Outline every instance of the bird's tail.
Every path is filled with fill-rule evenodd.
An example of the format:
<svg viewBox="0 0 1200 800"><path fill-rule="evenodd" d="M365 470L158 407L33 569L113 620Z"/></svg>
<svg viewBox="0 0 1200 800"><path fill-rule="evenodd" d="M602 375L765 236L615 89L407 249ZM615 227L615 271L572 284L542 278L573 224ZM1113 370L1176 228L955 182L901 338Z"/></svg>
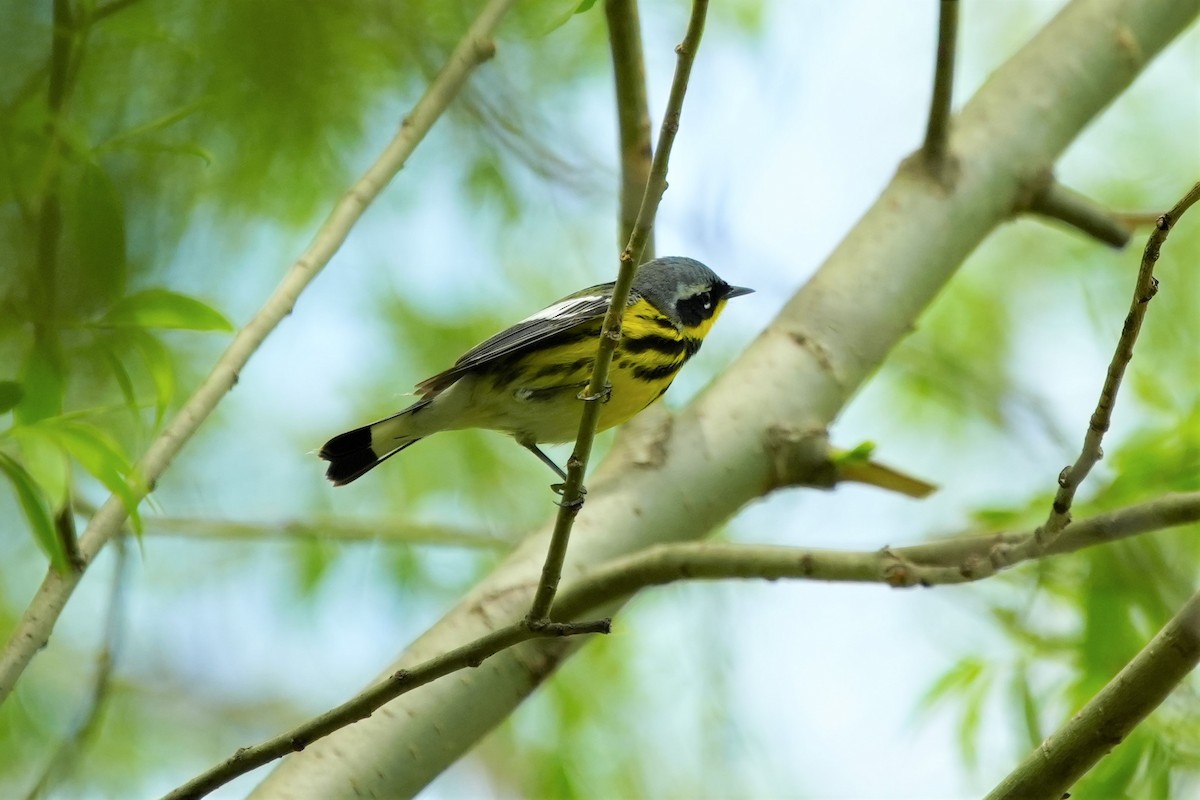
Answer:
<svg viewBox="0 0 1200 800"><path fill-rule="evenodd" d="M365 426L335 436L324 444L319 452L319 457L330 462L325 477L336 486L345 485L357 479L387 459L420 440L421 436L406 432L410 427L406 416L424 407L425 403L419 403L399 413Z"/></svg>

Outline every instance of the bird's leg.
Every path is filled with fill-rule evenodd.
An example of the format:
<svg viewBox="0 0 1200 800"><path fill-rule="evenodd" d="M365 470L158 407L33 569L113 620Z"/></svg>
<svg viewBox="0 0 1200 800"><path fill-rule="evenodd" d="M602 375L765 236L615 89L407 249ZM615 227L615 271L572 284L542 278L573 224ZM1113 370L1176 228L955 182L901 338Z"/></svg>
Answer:
<svg viewBox="0 0 1200 800"><path fill-rule="evenodd" d="M559 466L537 446L535 442L522 440L518 437L517 441L551 469L565 482L567 479L567 473ZM563 494L565 483L557 483L551 485L552 490L559 494ZM586 488L582 486L580 491L581 495L586 494Z"/></svg>
<svg viewBox="0 0 1200 800"><path fill-rule="evenodd" d="M584 388L577 396L577 398L586 402L593 402L598 400L603 403L608 403L611 399L613 388L612 383L606 381L605 385L601 391L593 396L586 393L586 384Z"/></svg>

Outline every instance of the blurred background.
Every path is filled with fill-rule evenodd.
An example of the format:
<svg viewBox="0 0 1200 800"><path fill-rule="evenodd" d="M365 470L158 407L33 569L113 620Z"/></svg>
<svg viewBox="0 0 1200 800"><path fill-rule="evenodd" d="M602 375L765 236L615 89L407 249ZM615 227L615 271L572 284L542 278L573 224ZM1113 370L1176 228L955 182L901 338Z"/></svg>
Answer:
<svg viewBox="0 0 1200 800"><path fill-rule="evenodd" d="M0 716L0 796L129 797L161 794L243 746L280 732L354 694L553 509L544 467L497 433L457 432L420 444L352 486L332 491L313 452L331 435L406 406L410 388L499 327L616 272L616 124L602 3L575 15L576 1L523 5L501 27L497 51L252 362L140 511L143 533L103 552ZM53 540L27 504L30 491L45 513L70 502L80 529L228 342L264 300L343 190L375 157L473 16L477 4L434 0L199 3L0 0L0 455L0 631L6 637L44 575ZM982 794L1134 655L1197 586L1200 528L1191 526L1028 566L978 585L917 591L793 582L677 585L644 593L622 612L613 635L591 643L497 731L426 790L424 797L970 797ZM1132 291L1145 231L1122 253L1055 225L1021 218L983 245L833 428L839 445L875 441L877 458L939 483L942 491L920 503L865 488L780 492L747 508L719 535L737 541L873 550L948 534L1029 525L1044 516L1057 473L1076 455ZM731 361L816 268L922 139L932 78L938 3L739 1L715 3L693 76L656 231L658 253L694 256L756 294L732 306L665 400L677 408ZM1172 234L1156 273L1161 281L1098 469L1083 488L1077 517L1200 486L1200 270L1200 216L1191 216ZM1118 210L1162 211L1200 177L1200 31L1193 26L1074 144L1058 168L1060 180ZM1199 686L1193 679L1088 777L1079 796L1185 797L1200 784ZM963 1L955 96L962 101L1063 6L1062 0ZM642 6L651 116L657 129L689 4L680 1ZM91 22L53 48L55 5ZM214 796L243 797L262 772L230 784Z"/></svg>

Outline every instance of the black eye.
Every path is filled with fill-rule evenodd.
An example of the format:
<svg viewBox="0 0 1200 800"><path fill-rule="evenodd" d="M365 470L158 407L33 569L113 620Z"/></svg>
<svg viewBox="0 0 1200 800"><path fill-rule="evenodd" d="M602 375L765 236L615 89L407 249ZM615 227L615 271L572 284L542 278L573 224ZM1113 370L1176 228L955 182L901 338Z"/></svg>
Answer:
<svg viewBox="0 0 1200 800"><path fill-rule="evenodd" d="M695 326L712 317L715 307L713 292L707 291L679 300L677 304L677 311L682 322L688 326Z"/></svg>

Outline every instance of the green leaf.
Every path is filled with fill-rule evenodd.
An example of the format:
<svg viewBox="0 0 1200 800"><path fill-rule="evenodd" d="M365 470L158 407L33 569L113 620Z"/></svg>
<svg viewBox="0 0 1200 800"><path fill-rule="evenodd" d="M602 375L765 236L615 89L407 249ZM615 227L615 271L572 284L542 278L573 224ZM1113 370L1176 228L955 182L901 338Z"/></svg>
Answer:
<svg viewBox="0 0 1200 800"><path fill-rule="evenodd" d="M24 394L21 384L14 381L0 381L0 414L5 413L12 409L21 402Z"/></svg>
<svg viewBox="0 0 1200 800"><path fill-rule="evenodd" d="M542 2L527 4L522 8L518 18L520 28L528 35L534 38L541 38L547 36L565 25L577 14L588 9L582 7L588 0L543 0Z"/></svg>
<svg viewBox="0 0 1200 800"><path fill-rule="evenodd" d="M14 437L20 446L23 464L49 502L52 513L56 513L65 506L68 498L70 483L70 463L66 452L59 443L45 432L40 424L16 426L13 430Z"/></svg>
<svg viewBox="0 0 1200 800"><path fill-rule="evenodd" d="M1021 727L1026 738L1026 742L1020 749L1021 754L1040 745L1043 739L1038 712L1037 703L1028 680L1027 664L1020 663L1014 672L1012 686L1013 706L1020 709Z"/></svg>
<svg viewBox="0 0 1200 800"><path fill-rule="evenodd" d="M82 317L104 307L124 292L127 279L126 224L122 200L113 181L99 164L85 161L81 166L73 200L65 209L66 244L55 276L43 276L43 280L55 280L60 310L74 318Z"/></svg>
<svg viewBox="0 0 1200 800"><path fill-rule="evenodd" d="M983 716L984 704L987 698L988 686L988 681L984 680L978 683L966 696L959 727L960 745L963 754L964 760L969 768L974 769L978 764L978 740Z"/></svg>
<svg viewBox="0 0 1200 800"><path fill-rule="evenodd" d="M926 710L955 695L961 694L969 690L984 674L986 666L981 660L969 657L961 660L942 674L926 692L919 702L919 707Z"/></svg>
<svg viewBox="0 0 1200 800"><path fill-rule="evenodd" d="M871 441L864 441L856 446L852 449L833 453L832 458L833 463L838 466L855 465L862 465L868 463L872 457L876 448L875 443Z"/></svg>
<svg viewBox="0 0 1200 800"><path fill-rule="evenodd" d="M57 440L78 462L85 469L121 500L128 514L135 533L141 535L142 527L138 506L141 498L127 479L133 469L115 441L101 430L85 423L58 418L44 421L39 426Z"/></svg>
<svg viewBox="0 0 1200 800"><path fill-rule="evenodd" d="M69 567L66 557L54 529L54 524L46 499L29 473L17 461L0 451L0 470L7 476L15 491L19 502L39 546L46 552L57 569L63 570Z"/></svg>
<svg viewBox="0 0 1200 800"><path fill-rule="evenodd" d="M597 0L583 0L579 4L574 13L579 14L585 13L591 9L595 4Z"/></svg>
<svg viewBox="0 0 1200 800"><path fill-rule="evenodd" d="M123 362L111 343L100 339L98 343L100 351L111 370L125 400L126 406L132 415L136 424L141 425L140 407L133 381Z"/></svg>
<svg viewBox="0 0 1200 800"><path fill-rule="evenodd" d="M120 327L178 329L205 331L213 330L231 332L235 329L228 319L214 308L192 297L164 289L150 289L120 298L99 321L101 326Z"/></svg>
<svg viewBox="0 0 1200 800"><path fill-rule="evenodd" d="M29 423L61 413L65 391L65 378L62 354L57 342L52 336L36 336L24 362L22 373L23 396L14 413L19 422Z"/></svg>
<svg viewBox="0 0 1200 800"><path fill-rule="evenodd" d="M159 339L148 331L134 328L128 331L132 345L140 351L155 388L156 402L156 412L155 427L161 424L165 412L174 395L176 383L174 365L166 348Z"/></svg>

